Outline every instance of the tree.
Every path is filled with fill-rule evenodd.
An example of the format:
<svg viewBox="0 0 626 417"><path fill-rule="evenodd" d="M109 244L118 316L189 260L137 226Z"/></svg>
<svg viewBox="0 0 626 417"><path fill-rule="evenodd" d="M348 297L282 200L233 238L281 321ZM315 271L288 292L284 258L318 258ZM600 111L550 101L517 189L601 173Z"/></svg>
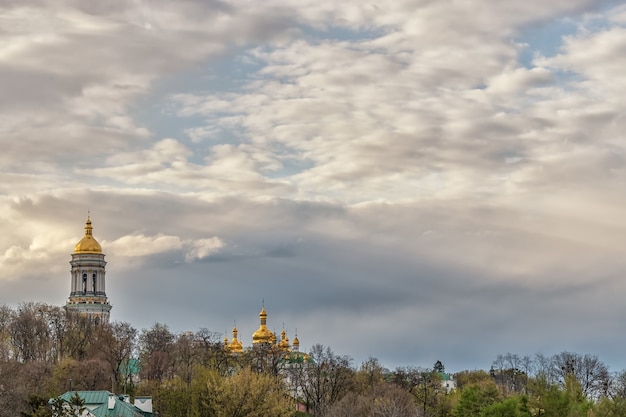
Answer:
<svg viewBox="0 0 626 417"><path fill-rule="evenodd" d="M599 402L596 407L596 412L598 416L607 417L621 417L626 416L626 399L622 397L608 398L610 397L603 397Z"/></svg>
<svg viewBox="0 0 626 417"><path fill-rule="evenodd" d="M140 376L148 380L154 380L161 381L172 376L173 364L172 359L174 336L169 330L167 325L156 323L151 329L143 330L139 338L139 346L141 367Z"/></svg>
<svg viewBox="0 0 626 417"><path fill-rule="evenodd" d="M51 341L48 327L46 321L44 320L42 310L43 306L38 303L21 303L9 326L9 333L14 350L16 359L25 362L38 360L45 361L48 357L50 351Z"/></svg>
<svg viewBox="0 0 626 417"><path fill-rule="evenodd" d="M416 389L420 384L423 380L422 375L428 371L422 368L408 367L398 367L391 373L390 377L390 381L410 393L414 393Z"/></svg>
<svg viewBox="0 0 626 417"><path fill-rule="evenodd" d="M544 417L582 417L587 416L588 411L592 409L593 403L584 397L581 389L574 375L569 375L566 382L563 385L550 382L545 377L538 377L529 381L529 409L536 415L540 415Z"/></svg>
<svg viewBox="0 0 626 417"><path fill-rule="evenodd" d="M114 322L109 325L102 326L97 343L103 359L108 365L114 381L115 389L120 389L121 386L127 387L128 386L132 371L128 369L136 346L137 336L137 330L126 322Z"/></svg>
<svg viewBox="0 0 626 417"><path fill-rule="evenodd" d="M86 410L85 403L83 399L77 394L79 393L75 393L67 400L60 398L55 398L50 401L51 413L46 415L49 415L55 417L78 417L83 416Z"/></svg>
<svg viewBox="0 0 626 417"><path fill-rule="evenodd" d="M66 324L61 342L63 349L62 355L77 360L83 360L88 358L88 354L92 345L96 339L97 335L98 327L90 317L81 315L74 311L68 311L66 314Z"/></svg>
<svg viewBox="0 0 626 417"><path fill-rule="evenodd" d="M204 397L206 401L203 405L205 415L212 415L218 417L245 417L249 416L262 417L286 417L292 415L294 406L293 400L289 397L280 377L269 374L258 373L248 368L240 371L229 377L222 377L213 372L206 383L207 393Z"/></svg>
<svg viewBox="0 0 626 417"><path fill-rule="evenodd" d="M556 379L565 385L569 380L570 375L579 384L583 396L590 399L596 399L608 393L609 377L608 367L595 355L587 354L583 355L565 351L552 356L552 372Z"/></svg>
<svg viewBox="0 0 626 417"><path fill-rule="evenodd" d="M220 337L220 333L209 331L205 327L196 332L193 337L194 341L193 345L194 355L201 366L211 369L217 370L219 374L224 376L231 375L237 366L239 361L237 357L224 348L224 344Z"/></svg>
<svg viewBox="0 0 626 417"><path fill-rule="evenodd" d="M418 409L411 395L397 385L381 382L370 389L361 393L353 392L348 393L340 400L334 404L326 415L329 417L413 417L418 415Z"/></svg>
<svg viewBox="0 0 626 417"><path fill-rule="evenodd" d="M462 371L455 374L456 383L458 390L463 390L467 386L475 384L487 383L492 382L492 378L488 372L481 370L475 371Z"/></svg>
<svg viewBox="0 0 626 417"><path fill-rule="evenodd" d="M438 372L430 371L426 371L421 373L420 377L418 381L418 385L413 388L413 392L416 402L419 404L422 416L428 416L436 414L437 411L441 409L438 405L440 399L446 394L442 387L442 381L441 376Z"/></svg>
<svg viewBox="0 0 626 417"><path fill-rule="evenodd" d="M62 392L69 389L69 381L72 380L72 388L79 390L99 390L110 389L111 381L111 375L107 363L99 359L92 359L80 361L69 358L65 358L54 367L52 374L48 379L48 383L51 392Z"/></svg>
<svg viewBox="0 0 626 417"><path fill-rule="evenodd" d="M9 307L5 305L1 305L0 308L0 362L4 362L9 361L13 354L13 347L11 341L11 337L10 328L12 320L14 314L13 310Z"/></svg>
<svg viewBox="0 0 626 417"><path fill-rule="evenodd" d="M312 347L308 357L313 361L302 367L294 368L301 373L294 378L300 385L299 390L303 395L305 404L312 414L316 416L322 416L330 406L341 399L352 388L354 372L350 366L351 359L346 356L339 356L333 353L330 348L325 348L321 345L317 344Z"/></svg>
<svg viewBox="0 0 626 417"><path fill-rule="evenodd" d="M459 400L455 408L455 416L460 417L480 417L483 410L500 400L500 397L498 387L492 382L484 384L476 384L465 387L461 392Z"/></svg>
<svg viewBox="0 0 626 417"><path fill-rule="evenodd" d="M354 378L357 388L360 392L371 390L379 384L383 382L387 373L388 375L388 370L382 366L376 358L371 357L362 363L359 369L355 374Z"/></svg>
<svg viewBox="0 0 626 417"><path fill-rule="evenodd" d="M20 412L20 417L51 417L52 412L49 405L47 398L36 395L30 395L28 402L28 410Z"/></svg>
<svg viewBox="0 0 626 417"><path fill-rule="evenodd" d="M484 408L481 413L481 417L531 417L532 415L528 409L527 404L527 399L524 397L512 397L499 402L497 402Z"/></svg>

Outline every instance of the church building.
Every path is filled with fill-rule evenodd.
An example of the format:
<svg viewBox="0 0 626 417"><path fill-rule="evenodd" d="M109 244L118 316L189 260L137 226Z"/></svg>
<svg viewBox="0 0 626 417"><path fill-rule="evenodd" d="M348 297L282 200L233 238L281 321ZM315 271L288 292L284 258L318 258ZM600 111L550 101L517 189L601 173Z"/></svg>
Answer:
<svg viewBox="0 0 626 417"><path fill-rule="evenodd" d="M69 311L75 311L80 315L92 318L98 323L108 323L111 309L105 290L105 262L101 246L93 236L93 229L91 221L88 215L85 227L85 235L76 245L70 262L71 268L71 292L65 307Z"/></svg>
<svg viewBox="0 0 626 417"><path fill-rule="evenodd" d="M276 334L267 328L267 312L263 306L259 314L260 323L259 328L252 334L252 347L256 346L275 347L284 353L285 360L290 361L309 361L308 355L302 354L299 350L300 346L300 342L296 334L291 345L283 325L280 341L278 340ZM226 336L224 339L224 346L229 352L237 354L243 352L243 343L238 338L238 330L236 326L231 330L233 336L230 342Z"/></svg>

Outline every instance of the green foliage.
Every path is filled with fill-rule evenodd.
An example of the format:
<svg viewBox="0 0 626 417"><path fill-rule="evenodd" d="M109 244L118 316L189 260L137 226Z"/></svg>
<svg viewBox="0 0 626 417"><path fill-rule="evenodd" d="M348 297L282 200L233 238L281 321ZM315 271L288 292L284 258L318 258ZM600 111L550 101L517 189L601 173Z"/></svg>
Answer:
<svg viewBox="0 0 626 417"><path fill-rule="evenodd" d="M495 403L483 409L480 417L528 417L532 416L527 407L527 399L524 397L512 397L499 402Z"/></svg>
<svg viewBox="0 0 626 417"><path fill-rule="evenodd" d="M379 384L384 381L385 375L388 371L382 366L376 358L369 357L368 360L362 363L360 369L355 373L354 378L355 386L358 391L364 392L372 389Z"/></svg>
<svg viewBox="0 0 626 417"><path fill-rule="evenodd" d="M48 399L35 395L30 395L28 403L28 410L20 412L20 417L51 417L52 413L51 409L48 403Z"/></svg>
<svg viewBox="0 0 626 417"><path fill-rule="evenodd" d="M549 383L545 378L537 378L529 383L529 406L534 415L540 415L546 417L586 417L589 411L593 409L594 403L583 395L580 386L574 378L567 378L563 387L558 384Z"/></svg>
<svg viewBox="0 0 626 417"><path fill-rule="evenodd" d="M492 378L489 373L483 370L476 371L465 371L459 372L455 374L458 389L462 389L466 386L481 383L487 383L492 381Z"/></svg>
<svg viewBox="0 0 626 417"><path fill-rule="evenodd" d="M218 417L287 417L291 415L295 405L288 396L280 378L272 375L256 373L249 369L245 369L230 377L222 378L215 377L207 381L208 395L213 398L207 408L213 408L211 415Z"/></svg>
<svg viewBox="0 0 626 417"><path fill-rule="evenodd" d="M605 397L599 401L596 407L596 415L603 417L622 417L626 416L626 398L620 397L616 397L612 399Z"/></svg>
<svg viewBox="0 0 626 417"><path fill-rule="evenodd" d="M476 384L468 386L462 390L460 397L455 409L455 415L458 417L480 417L483 410L500 400L500 395L497 387L494 383L490 382L488 383Z"/></svg>
<svg viewBox="0 0 626 417"><path fill-rule="evenodd" d="M51 414L43 414L46 415L50 415L56 417L76 417L83 416L86 409L84 405L84 402L76 392L70 399L69 401L66 401L61 398L55 398L50 401L51 409Z"/></svg>

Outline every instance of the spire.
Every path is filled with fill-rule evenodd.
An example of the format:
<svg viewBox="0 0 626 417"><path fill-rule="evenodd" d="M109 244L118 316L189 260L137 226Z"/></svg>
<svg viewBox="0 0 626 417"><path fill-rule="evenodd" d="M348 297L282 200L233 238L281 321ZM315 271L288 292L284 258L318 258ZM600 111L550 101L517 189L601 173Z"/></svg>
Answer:
<svg viewBox="0 0 626 417"><path fill-rule="evenodd" d="M297 328L295 331L295 335L294 339L292 343L294 351L298 352L299 351L299 347L300 343L298 338L297 335Z"/></svg>

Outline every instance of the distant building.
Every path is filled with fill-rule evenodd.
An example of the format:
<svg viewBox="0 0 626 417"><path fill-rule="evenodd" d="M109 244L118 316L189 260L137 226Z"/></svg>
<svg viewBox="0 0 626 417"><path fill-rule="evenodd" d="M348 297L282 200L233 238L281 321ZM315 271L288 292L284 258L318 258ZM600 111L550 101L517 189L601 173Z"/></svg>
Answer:
<svg viewBox="0 0 626 417"><path fill-rule="evenodd" d="M74 395L78 395L83 402L85 410L81 417L153 417L152 406L152 397L135 397L134 403L130 403L130 397L126 395L122 395L118 396L108 391L69 391L58 397L69 403Z"/></svg>
<svg viewBox="0 0 626 417"><path fill-rule="evenodd" d="M441 386L445 389L446 393L448 393L453 390L456 390L456 382L450 374L443 372L438 372L438 374L441 378Z"/></svg>
<svg viewBox="0 0 626 417"><path fill-rule="evenodd" d="M285 360L292 361L306 362L309 360L307 354L300 354L299 350L300 342L296 334L291 345L284 326L283 327L279 341L275 333L268 329L267 324L267 312L263 306L259 314L260 323L259 328L252 334L252 347L264 345L270 347L275 347L285 353ZM232 339L229 341L227 337L224 338L224 347L232 353L241 353L244 349L242 341L238 339L238 330L236 326L232 328Z"/></svg>
<svg viewBox="0 0 626 417"><path fill-rule="evenodd" d="M92 234L93 229L91 221L88 215L85 227L85 235L76 245L70 262L71 268L71 291L66 305L67 311L74 311L81 315L90 317L99 323L108 323L111 309L105 290L105 268L106 262L100 245Z"/></svg>

